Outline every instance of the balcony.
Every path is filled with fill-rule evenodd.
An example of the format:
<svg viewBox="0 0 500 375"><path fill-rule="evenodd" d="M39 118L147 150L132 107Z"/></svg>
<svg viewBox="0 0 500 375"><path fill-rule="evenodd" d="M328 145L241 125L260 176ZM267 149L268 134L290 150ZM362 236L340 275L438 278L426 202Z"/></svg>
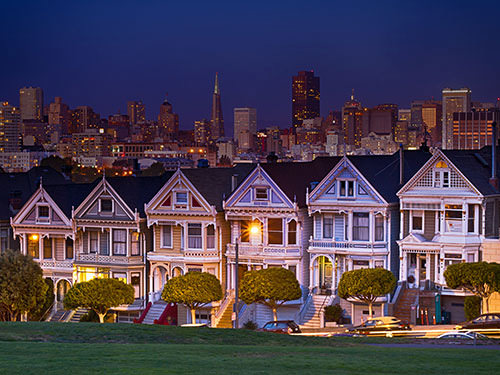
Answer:
<svg viewBox="0 0 500 375"><path fill-rule="evenodd" d="M143 264L142 256L123 256L103 255L95 253L89 253L85 254L77 253L75 263L90 263L107 264L114 265L112 264L121 265L138 265Z"/></svg>
<svg viewBox="0 0 500 375"><path fill-rule="evenodd" d="M387 248L387 242L371 242L341 241L337 241L330 239L309 239L309 248L330 249L383 249Z"/></svg>
<svg viewBox="0 0 500 375"><path fill-rule="evenodd" d="M289 256L300 256L300 247L296 245L290 246L267 246L261 245L239 244L239 256L273 256L275 255L282 256L288 255ZM235 251L235 244L227 244L227 255L234 255Z"/></svg>
<svg viewBox="0 0 500 375"><path fill-rule="evenodd" d="M60 261L60 260L47 259L43 259L38 261L41 268L64 268L68 269L69 268L73 268L73 259L69 259Z"/></svg>

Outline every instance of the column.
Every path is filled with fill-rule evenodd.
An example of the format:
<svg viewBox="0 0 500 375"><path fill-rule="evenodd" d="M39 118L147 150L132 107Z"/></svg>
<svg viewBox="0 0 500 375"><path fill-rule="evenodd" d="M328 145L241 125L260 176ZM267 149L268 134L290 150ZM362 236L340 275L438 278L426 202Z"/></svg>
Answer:
<svg viewBox="0 0 500 375"><path fill-rule="evenodd" d="M408 276L407 273L407 261L408 261L406 252L402 251L402 258L400 261L400 280L402 281L406 281Z"/></svg>
<svg viewBox="0 0 500 375"><path fill-rule="evenodd" d="M352 210L348 212L348 229L347 233L348 235L348 239L345 240L352 241L353 239L353 214Z"/></svg>
<svg viewBox="0 0 500 375"><path fill-rule="evenodd" d="M427 253L426 256L426 279L430 280L432 279L431 274L431 254Z"/></svg>
<svg viewBox="0 0 500 375"><path fill-rule="evenodd" d="M130 243L131 245L130 236L130 231L128 227L126 230L126 256L129 257L130 255Z"/></svg>
<svg viewBox="0 0 500 375"><path fill-rule="evenodd" d="M314 269L313 271L314 264L312 261L309 267L310 278L308 279L310 280L309 285L309 292L311 293L313 289L315 283L314 274Z"/></svg>
<svg viewBox="0 0 500 375"><path fill-rule="evenodd" d="M438 283L439 271L439 254L434 254L435 270L434 278L434 282Z"/></svg>

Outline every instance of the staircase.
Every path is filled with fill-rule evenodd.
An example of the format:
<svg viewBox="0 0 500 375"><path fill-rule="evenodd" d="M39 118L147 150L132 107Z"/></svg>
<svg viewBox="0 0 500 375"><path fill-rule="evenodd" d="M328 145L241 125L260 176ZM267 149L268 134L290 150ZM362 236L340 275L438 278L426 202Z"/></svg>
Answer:
<svg viewBox="0 0 500 375"><path fill-rule="evenodd" d="M75 323L79 323L82 316L88 312L88 310L79 308L75 312L71 317L69 320L69 322Z"/></svg>
<svg viewBox="0 0 500 375"><path fill-rule="evenodd" d="M419 291L418 289L410 289L406 288L401 291L401 294L398 299L394 309L394 316L398 318L403 321L411 322L411 307L416 301L418 297Z"/></svg>
<svg viewBox="0 0 500 375"><path fill-rule="evenodd" d="M67 319L72 312L71 310L64 310L60 309L62 310L58 310L52 315L47 319L47 321L54 322L65 322L68 320Z"/></svg>
<svg viewBox="0 0 500 375"><path fill-rule="evenodd" d="M215 324L215 328L232 328L233 323L232 322L232 312L233 308L234 300L232 297L225 305L224 310L217 323Z"/></svg>
<svg viewBox="0 0 500 375"><path fill-rule="evenodd" d="M256 304L255 307L255 319L258 326L259 327L260 327L264 326L267 322L272 321L274 321L273 313L271 308L268 307L261 304ZM279 308L278 310L278 315L279 313ZM278 318L279 320L279 315Z"/></svg>
<svg viewBox="0 0 500 375"><path fill-rule="evenodd" d="M317 295L313 295L306 312L301 323L301 327L306 328L321 328L320 310L325 307L328 303L327 299L330 299L331 296Z"/></svg>
<svg viewBox="0 0 500 375"><path fill-rule="evenodd" d="M161 300L159 300L152 305L145 317L142 323L143 324L150 324L150 325L154 324L154 321L159 319L167 306L167 303Z"/></svg>

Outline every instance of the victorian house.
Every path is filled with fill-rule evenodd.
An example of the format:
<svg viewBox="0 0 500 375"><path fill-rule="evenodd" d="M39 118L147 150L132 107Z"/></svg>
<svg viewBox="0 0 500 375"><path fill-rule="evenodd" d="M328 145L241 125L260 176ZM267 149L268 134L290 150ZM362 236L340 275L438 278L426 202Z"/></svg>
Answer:
<svg viewBox="0 0 500 375"><path fill-rule="evenodd" d="M226 260L227 288L233 293L236 286L236 271L235 247L238 243L238 280L246 270L257 270L270 267L283 267L292 271L296 276L306 298L309 284L309 259L305 251L312 228L311 221L308 216L305 199L307 190L311 182L319 182L339 159L337 158L318 158L314 161L305 163L286 163L258 165L229 197L224 202L225 217L231 227L231 237L225 252ZM239 312L239 321L241 325L250 319L260 325L272 319L271 309L258 304L247 306L243 304ZM278 319L298 319L305 299L288 302L278 310ZM253 225L261 229L254 233L247 230Z"/></svg>
<svg viewBox="0 0 500 375"><path fill-rule="evenodd" d="M145 317L145 322L154 322L169 307L161 301L161 292L166 281L170 278L192 271L207 272L216 276L221 282L224 291L226 287L226 263L223 250L229 241L229 226L225 219L222 205L223 201L249 172L253 166L246 164L230 168L218 168L178 169L145 206L148 227L152 229L153 236L152 251L148 252L150 301L153 305ZM214 302L197 311L197 322L211 322L213 326L230 326L230 316L221 318L229 303L219 306ZM177 306L177 314L178 324L188 323L190 318L187 310L182 306Z"/></svg>
<svg viewBox="0 0 500 375"><path fill-rule="evenodd" d="M312 298L304 324L314 323L315 317L311 312L319 313L323 306L333 303L341 303L345 317L350 317L352 323L357 324L368 316L367 306L358 302L341 300L336 294L339 281L344 272L364 268L384 268L392 271L395 275L399 275L399 250L396 242L399 235L399 206L396 194L402 181L412 176L425 162L431 156L427 151L401 152L392 155L382 156L344 156L319 183L307 195L308 213L313 221L313 228L307 248L310 263L309 288ZM375 315L384 315L384 307L389 301L387 296L378 300L374 310Z"/></svg>
<svg viewBox="0 0 500 375"><path fill-rule="evenodd" d="M481 247L485 238L497 238L500 224L499 215L500 205L496 163L496 155L491 156L492 148L486 147L480 150L436 150L432 157L398 193L400 200L401 219L399 244L401 264L399 277L404 288L403 292L411 297L412 306L417 315L423 312L428 316L435 316L439 323L442 317L446 321L457 322L465 320L463 308L464 304L464 292L447 288L443 273L450 264L461 262L476 262L482 260ZM444 316L440 317L443 310Z"/></svg>

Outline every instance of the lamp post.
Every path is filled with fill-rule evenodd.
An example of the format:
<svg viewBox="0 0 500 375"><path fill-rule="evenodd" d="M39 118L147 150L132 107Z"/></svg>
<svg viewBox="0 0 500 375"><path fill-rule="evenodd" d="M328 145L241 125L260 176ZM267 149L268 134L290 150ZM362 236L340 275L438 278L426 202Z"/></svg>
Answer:
<svg viewBox="0 0 500 375"><path fill-rule="evenodd" d="M244 233L241 233L237 238L235 244L235 274L234 272L235 278L235 301L233 307L234 317L235 315L234 324L234 328L239 328L239 312L238 308L239 300L239 243L241 238ZM260 231L260 227L256 224L252 224L248 230L247 230L249 234L258 234Z"/></svg>

